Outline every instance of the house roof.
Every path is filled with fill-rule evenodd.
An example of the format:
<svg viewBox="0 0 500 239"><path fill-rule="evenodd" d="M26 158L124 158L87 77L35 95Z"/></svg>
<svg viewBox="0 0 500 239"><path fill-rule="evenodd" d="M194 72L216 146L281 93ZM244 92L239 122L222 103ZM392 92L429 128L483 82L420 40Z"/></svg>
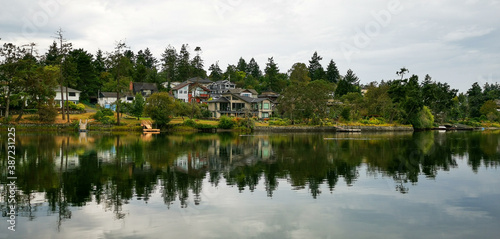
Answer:
<svg viewBox="0 0 500 239"><path fill-rule="evenodd" d="M204 86L198 83L192 83L194 84L189 85L189 91L190 91L194 88L200 88L205 91L210 92L211 90Z"/></svg>
<svg viewBox="0 0 500 239"><path fill-rule="evenodd" d="M145 90L158 91L157 87L155 83L151 83L137 82L133 82L133 88L134 92L141 91L141 90Z"/></svg>
<svg viewBox="0 0 500 239"><path fill-rule="evenodd" d="M206 103L229 103L230 101L223 97L220 97L220 98L209 101Z"/></svg>
<svg viewBox="0 0 500 239"><path fill-rule="evenodd" d="M194 77L187 80L188 81L194 83L198 83L205 84L212 83L214 82L208 79L204 79L200 77Z"/></svg>
<svg viewBox="0 0 500 239"><path fill-rule="evenodd" d="M99 98L116 98L117 94L116 92L100 92L99 94ZM126 94L121 93L120 96L121 97L133 97L133 95L129 93L124 93Z"/></svg>
<svg viewBox="0 0 500 239"><path fill-rule="evenodd" d="M237 94L233 94L233 96L234 96L241 99L242 100L248 103L256 103L261 102L265 100L269 100L266 98L255 98L243 96Z"/></svg>
<svg viewBox="0 0 500 239"><path fill-rule="evenodd" d="M75 89L69 88L71 87L63 87L63 91L66 92L66 88L67 88L68 92L73 92L80 93L81 91ZM55 92L61 92L61 88L60 87L56 87L55 90Z"/></svg>
<svg viewBox="0 0 500 239"><path fill-rule="evenodd" d="M187 82L183 82L172 88L172 90L178 90L185 87L186 86L192 83L185 81Z"/></svg>
<svg viewBox="0 0 500 239"><path fill-rule="evenodd" d="M253 94L253 95L257 95L258 94L256 90L252 89L245 89L238 88L234 89L228 89L229 93L234 94L239 94L243 92L249 92Z"/></svg>

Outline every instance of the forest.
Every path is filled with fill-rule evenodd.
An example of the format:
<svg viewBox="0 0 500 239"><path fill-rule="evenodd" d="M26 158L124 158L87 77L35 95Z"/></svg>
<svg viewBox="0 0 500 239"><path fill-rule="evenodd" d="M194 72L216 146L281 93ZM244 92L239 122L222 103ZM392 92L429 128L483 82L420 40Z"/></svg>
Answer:
<svg viewBox="0 0 500 239"><path fill-rule="evenodd" d="M461 123L479 127L483 123L499 123L500 87L499 83L479 85L476 81L467 92L460 93L449 85L432 79L428 74L422 78L413 74L405 67L396 70L395 78L362 85L353 70L349 69L344 75L340 73L334 60L330 59L325 68L321 63L323 57L316 51L306 63L297 62L289 70L282 70L271 55L261 68L254 58L248 59L241 58L234 64L227 65L224 71L217 61L209 65L203 61L201 47L195 47L193 53L189 44L182 44L178 51L174 46L168 45L158 60L148 48L134 52L124 41L117 42L114 49L106 52L99 50L93 53L81 48L76 49L64 38L62 30L58 30L56 39L43 54L38 53L36 44L18 45L5 42L0 50L0 83L2 87L0 105L3 121L10 121L16 111L18 121L27 110L36 110L41 121L50 121L58 114L54 104L55 88L66 86L81 91L80 103L94 104L99 92L113 92L124 93L128 88L130 82L143 82L156 83L160 91L169 92L170 82L181 82L193 77L207 78L213 81L228 79L239 88L254 89L259 93L270 91L280 94L273 117L279 120L280 124L305 124L320 125L332 121L378 124L392 123L412 125L416 128L428 128L445 123Z"/></svg>

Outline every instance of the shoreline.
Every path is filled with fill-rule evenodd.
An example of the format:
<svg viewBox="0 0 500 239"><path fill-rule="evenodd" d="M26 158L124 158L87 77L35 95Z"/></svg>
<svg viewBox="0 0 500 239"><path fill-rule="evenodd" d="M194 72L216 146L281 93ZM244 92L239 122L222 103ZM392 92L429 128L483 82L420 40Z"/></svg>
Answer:
<svg viewBox="0 0 500 239"><path fill-rule="evenodd" d="M253 132L347 132L355 133L364 132L406 132L423 131L421 130L416 130L410 126L331 126L255 126ZM8 128L15 127L17 131L57 131L66 132L71 131L78 132L77 126L70 124L0 124L0 131L7 131ZM138 126L122 125L124 126L108 125L89 125L87 132L101 131L112 132L142 132L142 127ZM201 132L238 132L242 130L234 129L215 129L207 130L192 128L179 128L174 126L171 128L162 130L161 132L198 131ZM500 130L500 128L490 127L475 127L467 130ZM434 129L425 129L429 131Z"/></svg>

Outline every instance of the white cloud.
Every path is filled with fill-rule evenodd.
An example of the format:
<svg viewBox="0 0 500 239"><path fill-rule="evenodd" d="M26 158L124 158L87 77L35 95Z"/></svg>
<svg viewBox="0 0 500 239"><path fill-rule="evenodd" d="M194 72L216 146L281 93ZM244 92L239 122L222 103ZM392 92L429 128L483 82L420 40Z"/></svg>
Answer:
<svg viewBox="0 0 500 239"><path fill-rule="evenodd" d="M92 53L98 50L111 51L116 41L125 40L134 52L149 47L157 58L169 44L179 49L182 44L188 43L192 47L201 46L206 68L217 60L223 69L229 64L235 64L240 56L248 60L254 56L263 70L268 58L272 56L284 73L296 62L307 62L316 50L323 58L323 67L333 58L342 73L352 67L363 83L395 77L393 72L404 65L414 72L434 74L435 78L463 91L467 90L479 74L493 75L493 81L497 81L500 74L498 61L485 63L483 59L500 59L500 46L498 42L500 22L496 21L500 6L497 1L423 1L390 0L358 1L295 0L291 1L277 0L268 1L198 0L183 1L179 0L162 1L154 0L139 1L119 0L59 1L65 3L46 8L47 3L56 3L60 0L45 0L36 5L27 0L20 0L2 9L7 13L0 16L0 38L4 41L13 41L19 44L37 42L41 53L45 51L53 40L54 32L61 26L66 32L66 37L73 43L75 48L83 48ZM381 22L374 14L390 10L390 4L400 2L401 10L391 15L387 22ZM355 45L354 39L360 31L366 35L366 29L377 30L362 47ZM355 46L357 51L348 60L341 49L343 43ZM449 79L449 72L462 72L464 68L481 70L466 74L457 74ZM468 60L458 57L463 55L472 57Z"/></svg>

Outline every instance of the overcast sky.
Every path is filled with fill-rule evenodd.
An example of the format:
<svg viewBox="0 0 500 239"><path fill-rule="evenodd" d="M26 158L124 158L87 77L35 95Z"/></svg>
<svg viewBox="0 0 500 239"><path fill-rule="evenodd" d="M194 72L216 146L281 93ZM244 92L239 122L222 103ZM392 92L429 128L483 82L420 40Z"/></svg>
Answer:
<svg viewBox="0 0 500 239"><path fill-rule="evenodd" d="M65 37L77 48L82 48L93 54L99 49L107 52L112 51L117 41L124 40L134 52L149 47L157 59L169 44L179 50L182 44L188 43L192 54L197 46L201 47L206 69L217 60L224 71L228 64L236 64L240 56L248 61L254 56L263 71L269 57L273 56L281 72L287 72L295 62L302 62L307 64L315 50L323 57L322 64L325 68L330 60L334 59L342 75L351 68L363 83L397 78L395 72L402 67L408 68L411 74L418 74L422 80L427 73L435 80L447 83L463 92L475 82L482 84L500 82L500 17L500 0L449 0L427 1L391 0L287 0L255 0L251 1L235 0L83 0L15 0L2 7L0 18L0 43L13 42L20 45L31 42L37 43L40 54L44 54L60 26L65 32Z"/></svg>

